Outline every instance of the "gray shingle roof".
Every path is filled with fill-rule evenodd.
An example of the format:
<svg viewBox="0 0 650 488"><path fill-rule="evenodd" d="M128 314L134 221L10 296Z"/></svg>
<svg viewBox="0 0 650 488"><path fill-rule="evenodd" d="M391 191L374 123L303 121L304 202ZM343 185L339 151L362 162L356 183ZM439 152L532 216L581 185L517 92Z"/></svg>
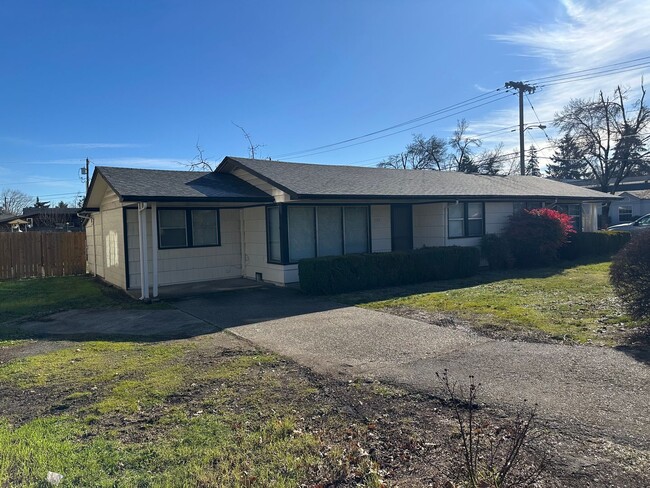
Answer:
<svg viewBox="0 0 650 488"><path fill-rule="evenodd" d="M216 171L223 174L237 167L241 167L295 197L338 198L346 197L427 198L545 198L555 198L583 200L610 200L618 197L540 177L524 176L490 176L452 172L402 170L348 166L310 164L228 157L219 165Z"/></svg>
<svg viewBox="0 0 650 488"><path fill-rule="evenodd" d="M650 200L650 189L645 189L647 190L625 190L617 193L617 195L622 195L623 193L631 195L639 199L646 200Z"/></svg>
<svg viewBox="0 0 650 488"><path fill-rule="evenodd" d="M204 172L160 170L107 167L102 166L96 168L98 174L102 175L109 185L124 201L145 201L149 200L166 201L247 201L261 202L274 200L268 194L230 174L225 174Z"/></svg>

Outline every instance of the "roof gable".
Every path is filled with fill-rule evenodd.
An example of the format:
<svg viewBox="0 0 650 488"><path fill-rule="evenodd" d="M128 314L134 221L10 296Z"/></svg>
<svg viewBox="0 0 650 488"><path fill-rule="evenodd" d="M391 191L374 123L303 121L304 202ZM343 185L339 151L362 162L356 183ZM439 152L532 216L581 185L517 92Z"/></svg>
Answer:
<svg viewBox="0 0 650 488"><path fill-rule="evenodd" d="M93 179L84 207L99 207L98 203L105 193L101 190L107 186L116 193L121 201L229 201L233 202L240 201L265 202L272 201L272 197L259 189L232 175L201 172L140 169L109 167L96 167Z"/></svg>

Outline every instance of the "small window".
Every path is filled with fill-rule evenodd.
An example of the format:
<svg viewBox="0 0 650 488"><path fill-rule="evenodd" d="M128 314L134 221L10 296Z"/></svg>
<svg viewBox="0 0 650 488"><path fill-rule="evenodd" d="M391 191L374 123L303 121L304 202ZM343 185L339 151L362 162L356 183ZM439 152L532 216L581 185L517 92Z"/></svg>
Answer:
<svg viewBox="0 0 650 488"><path fill-rule="evenodd" d="M191 210L192 222L192 247L215 246L219 245L218 224L218 212L213 209Z"/></svg>
<svg viewBox="0 0 650 488"><path fill-rule="evenodd" d="M164 248L187 247L188 243L187 236L187 231L186 210L159 210L159 230L160 248Z"/></svg>
<svg viewBox="0 0 650 488"><path fill-rule="evenodd" d="M622 205L618 207L619 221L620 222L622 223L627 222L631 222L633 219L632 210L632 206L630 205Z"/></svg>
<svg viewBox="0 0 650 488"><path fill-rule="evenodd" d="M464 203L450 204L448 207L448 234L449 238L473 237L478 237L484 235L484 204L481 202L468 202Z"/></svg>

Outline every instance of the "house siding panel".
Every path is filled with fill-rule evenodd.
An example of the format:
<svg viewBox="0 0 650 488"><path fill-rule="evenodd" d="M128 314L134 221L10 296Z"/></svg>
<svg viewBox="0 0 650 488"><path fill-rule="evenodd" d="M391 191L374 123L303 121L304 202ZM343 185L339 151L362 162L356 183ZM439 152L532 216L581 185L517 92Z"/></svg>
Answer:
<svg viewBox="0 0 650 488"><path fill-rule="evenodd" d="M446 203L433 203L427 204L413 205L413 245L414 249L425 247L445 246L445 230L446 226L445 219L445 214Z"/></svg>
<svg viewBox="0 0 650 488"><path fill-rule="evenodd" d="M158 249L158 274L160 286L241 277L241 248L239 222L239 209L228 209L219 209L221 236L221 246L171 249ZM136 209L126 209L127 222L130 288L140 288L140 267L138 215ZM149 282L152 283L152 256L151 209L146 211L147 219L147 235Z"/></svg>

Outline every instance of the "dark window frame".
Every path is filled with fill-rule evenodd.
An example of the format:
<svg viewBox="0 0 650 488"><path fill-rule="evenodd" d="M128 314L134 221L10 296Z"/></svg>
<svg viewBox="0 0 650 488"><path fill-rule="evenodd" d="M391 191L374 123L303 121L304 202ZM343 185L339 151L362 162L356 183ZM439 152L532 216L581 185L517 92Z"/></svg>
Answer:
<svg viewBox="0 0 650 488"><path fill-rule="evenodd" d="M456 203L447 204L447 239L463 239L481 237L485 235L486 221L485 202L476 202L472 201L468 202L457 202L463 205L463 236L449 236L449 205L456 205ZM478 219L469 219L469 204L480 204L482 209L482 216L481 234L469 235L469 220L480 220Z"/></svg>
<svg viewBox="0 0 650 488"><path fill-rule="evenodd" d="M157 242L159 250L183 249L196 248L221 247L221 227L220 208L216 207L157 207ZM167 210L181 210L185 211L185 219L186 245L182 246L162 246L161 243L160 220L160 212ZM198 245L194 245L193 240L193 226L192 211L195 210L208 210L215 211L216 215L217 244Z"/></svg>
<svg viewBox="0 0 650 488"><path fill-rule="evenodd" d="M366 208L367 230L367 252L372 252L371 209L371 205L356 204L352 203L346 204L309 204L293 204L289 205L285 204L268 205L265 207L267 263L272 264L289 265L296 264L300 261L291 261L289 258L289 238L288 211L289 207L299 207L297 206L312 207L314 210L314 217L313 222L315 233L314 255L318 258L318 244L317 211L317 207L331 207L331 206L344 208L351 207ZM280 233L280 248L281 260L272 260L270 254L270 247L269 232L270 220L268 216L269 209L274 207L279 207ZM342 237L342 243L343 255L353 253L346 253L344 225L345 213L343 209L341 213L342 226L343 230Z"/></svg>

